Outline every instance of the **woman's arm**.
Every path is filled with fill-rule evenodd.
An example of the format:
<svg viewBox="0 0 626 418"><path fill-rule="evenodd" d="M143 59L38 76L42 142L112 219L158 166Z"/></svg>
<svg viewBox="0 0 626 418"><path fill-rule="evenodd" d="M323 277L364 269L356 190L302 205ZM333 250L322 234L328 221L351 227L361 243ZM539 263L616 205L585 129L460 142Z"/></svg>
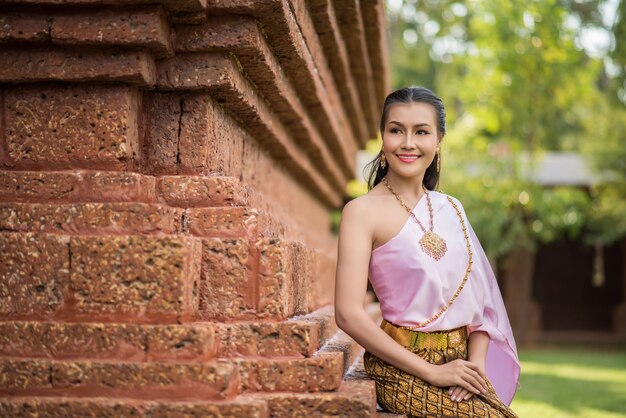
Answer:
<svg viewBox="0 0 626 418"><path fill-rule="evenodd" d="M335 316L338 326L369 352L394 366L437 386L448 386L456 384L476 393L486 389L485 382L480 376L475 365L464 360L451 362L441 366L434 366L399 344L374 323L364 309L363 304L366 292L373 233L371 228L372 222L368 222L367 211L362 202L353 200L344 207L339 230L339 243L335 290Z"/></svg>
<svg viewBox="0 0 626 418"><path fill-rule="evenodd" d="M484 378L486 375L485 368L487 351L490 340L488 333L484 331L473 331L468 338L468 361L472 362L478 367L480 375ZM450 387L449 393L453 400L467 400L472 397L472 393L461 387L457 386Z"/></svg>
<svg viewBox="0 0 626 418"><path fill-rule="evenodd" d="M485 372L486 357L489 344L490 338L487 332L483 331L474 331L469 335L468 340L468 360L478 365L481 370L481 373L484 374Z"/></svg>

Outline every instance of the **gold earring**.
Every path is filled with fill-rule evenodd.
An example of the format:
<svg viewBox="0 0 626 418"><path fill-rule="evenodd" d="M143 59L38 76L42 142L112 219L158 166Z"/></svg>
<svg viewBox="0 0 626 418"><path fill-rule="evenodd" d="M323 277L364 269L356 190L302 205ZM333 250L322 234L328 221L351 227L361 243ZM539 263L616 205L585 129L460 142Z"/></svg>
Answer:
<svg viewBox="0 0 626 418"><path fill-rule="evenodd" d="M382 169L385 169L386 165L386 158L384 152L383 154L382 152L380 165Z"/></svg>
<svg viewBox="0 0 626 418"><path fill-rule="evenodd" d="M440 171L440 164L441 166L440 159L441 161L439 149L437 149L437 166L436 164L437 173L441 172Z"/></svg>

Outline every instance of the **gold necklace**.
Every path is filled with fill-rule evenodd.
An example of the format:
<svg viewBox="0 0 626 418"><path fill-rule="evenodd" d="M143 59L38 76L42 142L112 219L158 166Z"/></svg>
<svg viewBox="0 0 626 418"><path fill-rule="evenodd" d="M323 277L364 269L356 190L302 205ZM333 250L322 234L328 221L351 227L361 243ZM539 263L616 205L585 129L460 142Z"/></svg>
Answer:
<svg viewBox="0 0 626 418"><path fill-rule="evenodd" d="M466 244L468 255L468 264L463 278L457 289L450 300L433 316L427 320L412 326L401 326L401 328L414 331L427 325L442 315L446 311L447 311L458 296L468 280L473 262L473 254L471 250L470 240L464 220L456 203L452 200L450 196L446 196L448 200L454 208L460 221ZM431 221L432 219L432 209L429 204L429 208L431 211ZM383 178L383 182L388 186L385 178Z"/></svg>
<svg viewBox="0 0 626 418"><path fill-rule="evenodd" d="M425 193L429 211L430 227L428 232L414 214L409 206L406 205L395 191L391 187L387 181L386 176L381 180L389 190L409 213L410 215L417 223L423 231L423 235L419 242L423 252L437 260L438 260L444 256L447 250L447 245L444 239L433 231L434 228L433 219L432 207L429 194L423 184L422 185Z"/></svg>

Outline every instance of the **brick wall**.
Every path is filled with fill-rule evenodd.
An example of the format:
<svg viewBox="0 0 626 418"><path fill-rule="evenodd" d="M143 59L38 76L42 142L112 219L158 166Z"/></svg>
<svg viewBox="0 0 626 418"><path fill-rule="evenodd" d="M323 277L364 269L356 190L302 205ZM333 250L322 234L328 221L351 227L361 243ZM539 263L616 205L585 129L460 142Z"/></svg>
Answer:
<svg viewBox="0 0 626 418"><path fill-rule="evenodd" d="M331 309L337 240L330 231L329 211L341 205L347 181L353 176L356 151L375 135L379 108L389 87L382 0L0 0L0 403L0 416L125 416L158 417L191 416L273 417L302 416L374 416L373 384L364 379L359 365L360 349L335 326Z"/></svg>

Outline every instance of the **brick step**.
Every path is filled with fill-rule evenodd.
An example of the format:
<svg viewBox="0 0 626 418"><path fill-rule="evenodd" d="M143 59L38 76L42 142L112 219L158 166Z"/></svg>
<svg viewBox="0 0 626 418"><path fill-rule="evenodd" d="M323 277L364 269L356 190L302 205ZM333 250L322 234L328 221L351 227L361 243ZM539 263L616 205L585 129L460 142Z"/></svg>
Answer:
<svg viewBox="0 0 626 418"><path fill-rule="evenodd" d="M0 40L10 42L80 46L81 45L106 46L119 46L150 50L159 58L173 55L173 51L170 36L170 30L165 16L157 7L130 7L121 12L115 9L109 10L72 11L70 14L66 13L50 11L40 14L32 11L28 13L1 13L0 19L3 23L3 29L0 33Z"/></svg>
<svg viewBox="0 0 626 418"><path fill-rule="evenodd" d="M226 358L252 357L256 358L269 357L305 358L311 356L333 337L337 329L335 324L331 307L325 307L311 313L284 321L246 321L230 323L196 322L182 325L176 324L162 325L106 323L70 323L41 321L0 321L0 356L19 358L102 360L114 359L137 362L162 361L194 361L203 362L215 357ZM340 351L328 346L323 352Z"/></svg>
<svg viewBox="0 0 626 418"><path fill-rule="evenodd" d="M157 398L175 400L230 399L237 395L241 386L240 371L236 364L226 361L212 361L204 363L160 362L149 363L98 361L59 361L35 359L21 359L1 358L0 363L0 396L57 396L90 397L94 396L145 399Z"/></svg>
<svg viewBox="0 0 626 418"><path fill-rule="evenodd" d="M272 393L245 394L229 400L192 401L142 400L123 398L112 399L101 397L92 397L72 398L63 396L27 397L0 397L0 415L14 418L31 417L35 413L52 418L65 418L69 416L85 416L166 418L195 416L221 418L290 418L295 416L369 418L375 415L375 405L371 403L372 390L370 385L358 382L344 382L338 390L333 392L291 393L286 392Z"/></svg>
<svg viewBox="0 0 626 418"><path fill-rule="evenodd" d="M81 398L55 397L29 397L0 397L0 416L16 418L31 417L35 415L44 416L48 418L85 417L148 418L200 417L219 418L269 418L267 402L265 400L246 397L239 397L235 399L226 401L203 401L189 402L153 401L142 401L130 399L110 399L97 397Z"/></svg>
<svg viewBox="0 0 626 418"><path fill-rule="evenodd" d="M127 397L139 399L149 399L157 395L164 399L194 400L199 399L229 399L241 392L275 392L279 391L300 392L333 391L340 387L343 371L343 352L331 353L319 353L309 358L296 359L282 358L240 358L212 360L208 362L142 362L79 360L71 361L42 359L0 358L0 394L43 396L90 396Z"/></svg>

